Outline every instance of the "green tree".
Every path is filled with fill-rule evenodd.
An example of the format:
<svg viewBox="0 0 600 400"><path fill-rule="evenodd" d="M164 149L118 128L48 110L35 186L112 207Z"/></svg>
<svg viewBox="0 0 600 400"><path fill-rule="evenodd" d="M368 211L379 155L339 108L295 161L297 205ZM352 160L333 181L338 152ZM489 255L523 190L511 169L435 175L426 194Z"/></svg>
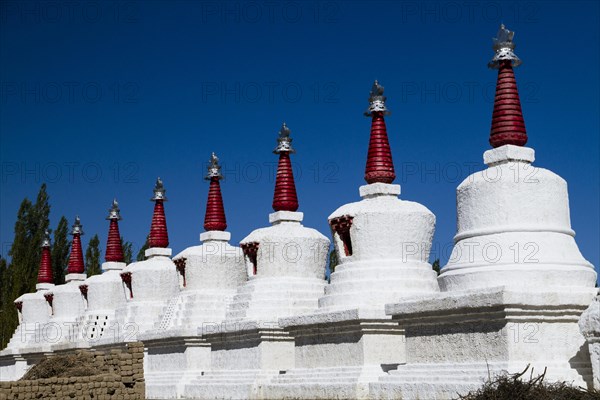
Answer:
<svg viewBox="0 0 600 400"><path fill-rule="evenodd" d="M52 249L52 262L54 279L54 283L57 285L65 283L65 270L68 264L70 243L68 236L68 222L66 218L62 216L54 233L54 237Z"/></svg>
<svg viewBox="0 0 600 400"><path fill-rule="evenodd" d="M0 348L4 348L18 325L17 313L13 303L16 298L25 293L34 291L37 280L37 276L41 254L41 245L45 231L49 226L49 216L50 212L49 197L46 190L46 185L42 184L38 193L35 204L26 198L22 201L18 211L14 229L14 237L9 253L11 260L10 264L3 274L2 283L2 307L0 314Z"/></svg>
<svg viewBox="0 0 600 400"><path fill-rule="evenodd" d="M137 254L136 260L139 261L143 261L146 259L145 254L145 249L146 251L149 247L148 236L143 246L140 249Z"/></svg>
<svg viewBox="0 0 600 400"><path fill-rule="evenodd" d="M133 245L130 241L125 241L121 235L121 244L123 251L124 261L126 264L130 264L132 262L133 258L133 251L132 247Z"/></svg>
<svg viewBox="0 0 600 400"><path fill-rule="evenodd" d="M436 270L437 275L440 275L440 261L441 260L437 259L432 263L432 267L435 272Z"/></svg>
<svg viewBox="0 0 600 400"><path fill-rule="evenodd" d="M5 259L0 255L0 343L2 343L0 348L4 348L5 344L10 338L6 336L10 334L4 327L7 323L5 320L5 316L8 311L8 302L10 297L11 289L11 282L10 271L7 263Z"/></svg>
<svg viewBox="0 0 600 400"><path fill-rule="evenodd" d="M95 275L101 274L100 259L100 254L99 243L100 243L97 233L89 240L85 255L86 271L88 277Z"/></svg>

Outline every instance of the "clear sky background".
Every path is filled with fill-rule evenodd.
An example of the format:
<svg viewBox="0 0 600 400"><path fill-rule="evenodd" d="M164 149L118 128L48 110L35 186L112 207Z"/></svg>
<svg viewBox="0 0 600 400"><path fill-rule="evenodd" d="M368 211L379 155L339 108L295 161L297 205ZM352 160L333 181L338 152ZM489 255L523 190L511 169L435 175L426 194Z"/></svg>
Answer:
<svg viewBox="0 0 600 400"><path fill-rule="evenodd" d="M8 253L18 206L24 197L34 198L42 182L47 182L52 205L51 226L64 214L71 224L77 213L85 227L84 245L97 232L104 247L108 225L104 218L115 195L122 209L121 233L139 249L149 230L152 212L151 193L157 175L163 178L169 199L166 209L171 245L175 253L197 243L203 222L208 184L202 179L212 150L220 157L226 179L221 185L233 244L239 242L253 229L268 225L277 157L272 152L282 120L291 128L297 154L293 155L299 199L306 225L329 235L327 216L342 204L358 200L358 186L362 184L371 121L363 115L374 78L385 86L391 116L386 119L402 198L422 203L438 216L432 257L447 262L456 228L455 187L474 170L483 168L482 153L487 150L496 74L486 66L493 53L491 46L500 21L516 32L516 52L524 64L516 70L529 142L536 151L536 165L550 169L568 180L572 222L582 254L597 267L600 263L599 242L599 91L599 7L597 2L343 2L339 1L299 2L71 2L0 2L0 154L1 158L0 229L3 256Z"/></svg>

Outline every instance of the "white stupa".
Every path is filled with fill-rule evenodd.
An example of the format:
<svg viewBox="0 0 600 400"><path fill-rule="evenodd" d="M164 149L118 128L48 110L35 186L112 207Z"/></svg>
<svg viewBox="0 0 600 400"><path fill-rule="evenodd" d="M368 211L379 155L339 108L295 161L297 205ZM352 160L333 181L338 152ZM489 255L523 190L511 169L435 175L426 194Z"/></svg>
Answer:
<svg viewBox="0 0 600 400"><path fill-rule="evenodd" d="M290 129L284 123L279 133L278 144L273 153L279 154L279 159L273 204L274 213L270 214L269 221L272 226L255 230L241 241L247 265L248 277L247 283L240 287L227 313L227 320L245 319L271 322L277 325L277 318L312 311L318 307L318 298L322 295L326 284L325 277L326 260L330 241L316 230L302 226L303 213L297 211L298 203L294 179L289 154L295 152L291 145Z"/></svg>
<svg viewBox="0 0 600 400"><path fill-rule="evenodd" d="M117 321L116 310L126 306L126 297L130 293L123 284L120 274L126 265L124 259L118 222L121 218L118 202L114 199L106 219L110 221L105 258L102 268L103 273L89 277L79 288L86 303L86 309L80 323L81 341L93 344L102 338L110 340L119 340L121 328Z"/></svg>
<svg viewBox="0 0 600 400"><path fill-rule="evenodd" d="M39 350L44 351L49 349L50 344L46 339L49 332L45 332L47 324L50 320L52 312L51 305L47 302L53 298L48 296L49 290L54 288L54 283L50 248L51 246L49 233L46 229L41 247L41 256L36 287L36 292L23 294L14 301L19 317L19 325L8 343L7 348L0 353L0 355L7 354ZM53 337L56 341L56 329L53 329Z"/></svg>
<svg viewBox="0 0 600 400"><path fill-rule="evenodd" d="M170 258L172 251L168 246L169 242L163 202L167 200L165 195L166 191L160 178L158 178L154 189L154 195L151 199L155 204L150 233L148 239L149 247L145 252L146 260L132 263L126 266L120 274L126 289L127 304L124 310L118 310L117 314L122 320L122 338L126 341L133 340L145 332L156 329L170 305L176 302L179 294L179 283L175 264Z"/></svg>
<svg viewBox="0 0 600 400"><path fill-rule="evenodd" d="M178 302L174 304L170 314L162 319L159 330L173 330L180 334L197 334L197 329L204 324L218 324L225 318L227 306L231 301L238 287L247 280L244 258L241 248L229 245L231 234L225 231L227 225L219 181L223 178L221 174L218 159L213 152L206 177L210 182L204 225L206 231L200 234L201 245L187 248L173 258L179 272L182 289Z"/></svg>
<svg viewBox="0 0 600 400"><path fill-rule="evenodd" d="M331 275L331 283L326 289L326 295L318 301L321 309L346 309L358 307L377 308L383 314L385 304L409 296L439 291L436 279L437 275L428 262L435 225L435 216L425 207L419 203L398 199L401 186L392 184L395 174L384 117L389 113L385 105L384 88L375 81L371 92L369 109L365 114L372 117L370 140L365 178L368 184L360 187L361 201L344 205L332 213L328 218L332 229L337 256L340 263Z"/></svg>
<svg viewBox="0 0 600 400"><path fill-rule="evenodd" d="M76 217L71 233L73 239L68 264L68 273L65 277L66 284L55 286L49 290L47 296L52 299L52 313L50 321L61 331L59 340L48 340L59 346L70 345L79 341L79 323L84 310L84 301L80 291L79 286L86 278L81 241L81 237L84 233L79 217Z"/></svg>

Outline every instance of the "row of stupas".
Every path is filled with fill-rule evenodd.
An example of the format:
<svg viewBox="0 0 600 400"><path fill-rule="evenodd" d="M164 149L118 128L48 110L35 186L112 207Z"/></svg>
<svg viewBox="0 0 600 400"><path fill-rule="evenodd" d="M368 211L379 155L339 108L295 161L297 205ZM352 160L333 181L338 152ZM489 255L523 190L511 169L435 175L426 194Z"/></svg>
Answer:
<svg viewBox="0 0 600 400"><path fill-rule="evenodd" d="M1 379L17 379L45 353L83 347L113 346L128 341L142 340L145 347L144 371L147 398L376 399L446 399L478 388L491 374L521 372L528 364L551 380L567 381L585 387L600 387L600 312L594 267L580 254L570 224L567 183L553 172L532 166L535 150L525 147L527 136L513 68L522 63L514 52L513 34L502 25L494 42L495 56L488 66L499 70L489 143L493 147L482 156L488 168L468 176L457 188L458 225L453 256L438 277L428 260L435 227L435 215L420 203L400 199L385 120L388 113L383 87L376 81L371 91L366 115L372 119L365 175L366 185L359 187L360 201L341 206L328 217L338 262L328 284L324 278L330 241L316 230L302 226L290 155L294 152L289 128L283 123L274 152L279 156L270 226L253 231L236 247L231 245L220 186L222 177L217 157L213 153L206 178L210 183L201 243L171 257L165 213L166 190L159 178L154 189L154 210L145 261L124 264L119 231L120 210L115 200L109 212L109 232L102 274L85 279L81 245L82 226L78 218L73 226L73 240L66 285L52 286L49 237L44 241L37 290L16 300L21 322L7 349L0 353ZM514 179L516 170L523 179L535 171L535 180ZM523 257L515 258L514 245L521 246ZM528 246L535 248L535 259L529 257ZM60 334L51 336L49 327L58 328Z"/></svg>

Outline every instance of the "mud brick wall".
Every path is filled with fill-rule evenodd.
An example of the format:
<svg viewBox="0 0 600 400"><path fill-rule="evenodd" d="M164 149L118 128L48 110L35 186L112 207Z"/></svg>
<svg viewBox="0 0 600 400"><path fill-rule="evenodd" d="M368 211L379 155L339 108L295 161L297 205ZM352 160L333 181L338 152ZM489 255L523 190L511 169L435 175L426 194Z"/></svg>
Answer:
<svg viewBox="0 0 600 400"><path fill-rule="evenodd" d="M73 350L72 353L87 352L93 357L93 367L99 371L109 371L92 376L68 377L56 377L32 380L23 380L11 382L0 382L0 400L27 399L49 399L62 400L66 399L123 400L145 399L145 387L143 369L143 362L144 348L141 342L127 343L127 347L97 350ZM60 354L68 354L71 352L64 352Z"/></svg>

